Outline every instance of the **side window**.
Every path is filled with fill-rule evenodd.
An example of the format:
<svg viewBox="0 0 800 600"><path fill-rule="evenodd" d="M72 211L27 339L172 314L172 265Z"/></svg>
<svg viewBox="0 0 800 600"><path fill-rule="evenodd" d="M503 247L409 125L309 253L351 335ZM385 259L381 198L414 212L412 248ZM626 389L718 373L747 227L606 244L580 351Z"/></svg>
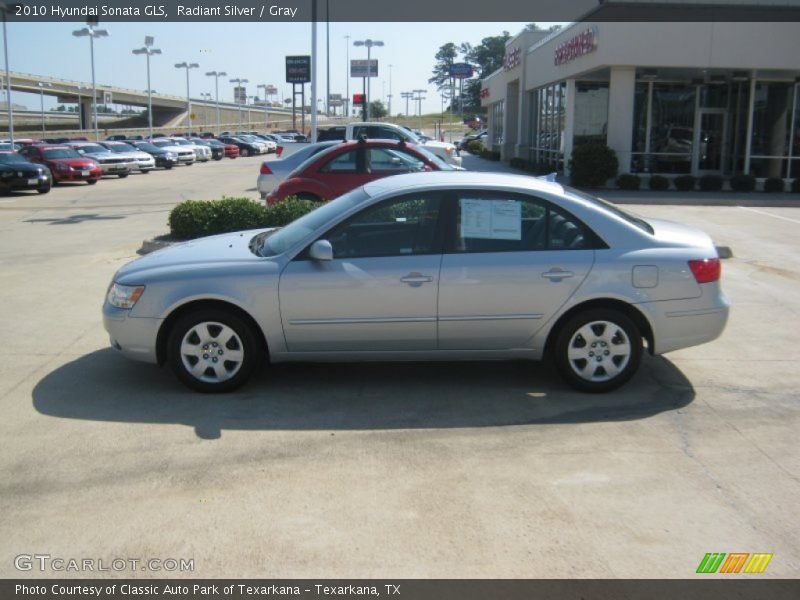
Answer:
<svg viewBox="0 0 800 600"><path fill-rule="evenodd" d="M440 252L437 233L441 202L438 196L403 196L368 208L325 235L333 247L335 259L378 257L407 256L436 253Z"/></svg>
<svg viewBox="0 0 800 600"><path fill-rule="evenodd" d="M368 132L367 126L354 126L353 131L353 139L357 140L363 135L367 135L367 137L371 137Z"/></svg>
<svg viewBox="0 0 800 600"><path fill-rule="evenodd" d="M398 132L389 127L381 126L371 126L367 128L368 130L368 137L372 138L397 140L398 141L404 139Z"/></svg>
<svg viewBox="0 0 800 600"><path fill-rule="evenodd" d="M396 172L398 173L423 170L424 162L399 149L385 148L369 148L369 154L370 168L373 173L378 172Z"/></svg>
<svg viewBox="0 0 800 600"><path fill-rule="evenodd" d="M357 170L357 150L350 150L352 151L345 152L333 158L319 169L320 172L329 173L355 173Z"/></svg>
<svg viewBox="0 0 800 600"><path fill-rule="evenodd" d="M571 250L591 248L591 237L584 225L572 216L543 200L510 194L505 197L501 194L464 193L460 195L456 212L455 253L516 252L554 250Z"/></svg>

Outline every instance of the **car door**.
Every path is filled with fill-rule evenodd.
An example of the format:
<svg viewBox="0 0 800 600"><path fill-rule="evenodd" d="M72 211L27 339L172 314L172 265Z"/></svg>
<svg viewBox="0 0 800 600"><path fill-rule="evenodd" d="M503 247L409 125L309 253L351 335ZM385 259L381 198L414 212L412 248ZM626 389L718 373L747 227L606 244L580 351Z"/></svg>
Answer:
<svg viewBox="0 0 800 600"><path fill-rule="evenodd" d="M451 201L448 243L443 255L438 304L439 348L483 350L524 348L531 337L559 310L585 279L594 262L595 236L579 220L547 201L530 196L505 192L459 191Z"/></svg>
<svg viewBox="0 0 800 600"><path fill-rule="evenodd" d="M414 351L435 349L437 298L442 245L442 232L440 220L441 199L437 194L419 193L394 198L366 208L320 237L329 241L333 248L333 259L329 261L310 260L304 250L288 264L281 275L279 287L280 310L287 347L290 352Z"/></svg>
<svg viewBox="0 0 800 600"><path fill-rule="evenodd" d="M367 167L367 155L364 147L360 146L338 152L333 157L329 157L316 167L316 178L324 183L330 191L329 200L373 180Z"/></svg>

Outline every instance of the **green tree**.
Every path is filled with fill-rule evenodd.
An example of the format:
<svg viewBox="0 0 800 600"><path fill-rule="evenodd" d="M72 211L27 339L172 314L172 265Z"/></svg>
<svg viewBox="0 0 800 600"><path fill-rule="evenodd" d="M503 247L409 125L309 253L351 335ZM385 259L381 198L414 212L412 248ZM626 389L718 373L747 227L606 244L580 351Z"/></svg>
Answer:
<svg viewBox="0 0 800 600"><path fill-rule="evenodd" d="M458 50L455 43L449 42L441 46L435 57L436 61L431 76L427 82L436 84L437 88L440 89L450 85L451 79L449 71L455 60L458 55Z"/></svg>
<svg viewBox="0 0 800 600"><path fill-rule="evenodd" d="M480 98L481 80L502 67L506 48L506 43L512 36L505 30L502 35L483 38L477 47L465 42L461 44L460 49L467 61L475 67L477 77L464 82L464 110L468 112L482 112Z"/></svg>
<svg viewBox="0 0 800 600"><path fill-rule="evenodd" d="M382 118L387 116L388 112L385 106L381 100L375 100L369 103L370 108L369 110L370 118Z"/></svg>

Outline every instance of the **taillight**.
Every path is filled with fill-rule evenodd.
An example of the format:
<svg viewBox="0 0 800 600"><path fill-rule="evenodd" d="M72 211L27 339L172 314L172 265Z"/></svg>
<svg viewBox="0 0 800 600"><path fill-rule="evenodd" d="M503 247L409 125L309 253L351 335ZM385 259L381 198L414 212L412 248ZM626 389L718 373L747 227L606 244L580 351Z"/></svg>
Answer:
<svg viewBox="0 0 800 600"><path fill-rule="evenodd" d="M719 258L707 259L692 260L688 261L689 266L698 284L713 282L719 280L721 273L721 264Z"/></svg>
<svg viewBox="0 0 800 600"><path fill-rule="evenodd" d="M265 175L272 174L272 172L268 165L266 163L262 163L260 170L260 173Z"/></svg>
<svg viewBox="0 0 800 600"><path fill-rule="evenodd" d="M276 156L279 157L280 157L284 149L284 148L282 145L278 145L276 148Z"/></svg>

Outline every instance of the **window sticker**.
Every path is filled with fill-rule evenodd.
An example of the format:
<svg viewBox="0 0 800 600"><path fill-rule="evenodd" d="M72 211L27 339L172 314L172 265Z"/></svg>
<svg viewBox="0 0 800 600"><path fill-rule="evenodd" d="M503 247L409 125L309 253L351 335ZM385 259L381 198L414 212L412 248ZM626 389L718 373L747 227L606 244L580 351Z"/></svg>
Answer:
<svg viewBox="0 0 800 600"><path fill-rule="evenodd" d="M461 215L461 238L468 238L516 240L521 240L522 210L522 203L518 201L504 200L492 200L460 199Z"/></svg>

